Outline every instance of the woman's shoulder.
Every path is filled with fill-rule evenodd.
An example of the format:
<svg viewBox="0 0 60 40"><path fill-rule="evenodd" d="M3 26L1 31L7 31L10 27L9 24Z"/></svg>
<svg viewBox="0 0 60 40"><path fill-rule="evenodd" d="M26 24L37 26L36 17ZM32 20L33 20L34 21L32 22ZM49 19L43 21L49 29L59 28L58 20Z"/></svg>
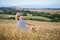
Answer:
<svg viewBox="0 0 60 40"><path fill-rule="evenodd" d="M26 20L22 20L20 21L24 21Z"/></svg>
<svg viewBox="0 0 60 40"><path fill-rule="evenodd" d="M27 22L24 20L19 20L22 22Z"/></svg>

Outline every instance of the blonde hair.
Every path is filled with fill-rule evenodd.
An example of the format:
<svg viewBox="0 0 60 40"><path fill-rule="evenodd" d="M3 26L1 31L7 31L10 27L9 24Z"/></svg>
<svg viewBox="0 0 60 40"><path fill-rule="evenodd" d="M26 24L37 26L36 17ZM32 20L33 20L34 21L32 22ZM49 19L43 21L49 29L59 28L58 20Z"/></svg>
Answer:
<svg viewBox="0 0 60 40"><path fill-rule="evenodd" d="M16 15L16 20L19 20L19 18L17 18L23 15L24 14L17 12Z"/></svg>
<svg viewBox="0 0 60 40"><path fill-rule="evenodd" d="M16 18L15 16L16 20L20 20L17 18L21 15L18 13L16 13Z"/></svg>

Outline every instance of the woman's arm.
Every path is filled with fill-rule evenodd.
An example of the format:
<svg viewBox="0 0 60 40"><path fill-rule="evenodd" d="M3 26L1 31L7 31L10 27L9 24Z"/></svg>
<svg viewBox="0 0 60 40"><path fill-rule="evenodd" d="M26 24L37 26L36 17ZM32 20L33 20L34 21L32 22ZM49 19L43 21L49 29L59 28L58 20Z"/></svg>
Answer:
<svg viewBox="0 0 60 40"><path fill-rule="evenodd" d="M34 24L30 23L27 22L26 24L32 26L36 26Z"/></svg>
<svg viewBox="0 0 60 40"><path fill-rule="evenodd" d="M27 21L27 25L29 25L28 29L29 28L31 29L29 30L34 30L35 29L35 25L32 23L28 23Z"/></svg>

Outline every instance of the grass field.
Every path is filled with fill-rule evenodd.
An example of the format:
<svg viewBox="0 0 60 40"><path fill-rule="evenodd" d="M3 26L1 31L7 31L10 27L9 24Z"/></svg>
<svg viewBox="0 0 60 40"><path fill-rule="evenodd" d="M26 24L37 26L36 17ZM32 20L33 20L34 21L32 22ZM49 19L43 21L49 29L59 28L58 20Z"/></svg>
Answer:
<svg viewBox="0 0 60 40"><path fill-rule="evenodd" d="M41 21L51 21L51 19L44 17L39 16L41 17L38 16L23 16L23 19L26 20L30 20ZM0 18L5 19L15 19L15 15L10 15L4 14L0 14Z"/></svg>
<svg viewBox="0 0 60 40"><path fill-rule="evenodd" d="M26 31L18 30L17 25L18 27L17 22L18 21L14 20L9 19L9 20L4 19L0 19L0 40L60 40L60 22L46 22L38 21L26 20L26 22L30 22L35 24L35 30L28 32L30 31ZM8 16L6 15L5 14L5 18L8 17L14 16L12 15ZM28 18L28 17L27 16L27 18ZM36 16L36 18L37 18L37 17Z"/></svg>
<svg viewBox="0 0 60 40"><path fill-rule="evenodd" d="M23 30L18 31L17 26L17 21L13 20L6 20L0 19L0 40L60 40L60 23L56 22L58 23L52 22L41 22L35 21L25 20L28 22L32 22L36 24L35 28L36 27L36 29L35 29L36 31L30 31L32 32L25 31L21 31Z"/></svg>
<svg viewBox="0 0 60 40"><path fill-rule="evenodd" d="M38 12L42 12L54 14L57 13L55 14L60 14L60 10L29 10L31 11Z"/></svg>

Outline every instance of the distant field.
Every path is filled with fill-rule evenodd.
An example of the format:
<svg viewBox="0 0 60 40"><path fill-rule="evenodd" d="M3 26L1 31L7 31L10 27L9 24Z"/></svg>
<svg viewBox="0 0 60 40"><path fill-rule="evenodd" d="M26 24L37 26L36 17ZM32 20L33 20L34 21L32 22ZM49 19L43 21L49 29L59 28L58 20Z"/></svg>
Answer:
<svg viewBox="0 0 60 40"><path fill-rule="evenodd" d="M45 17L37 16L23 16L23 19L28 20L32 20L33 19L37 21L38 20L43 20L44 22L44 20L48 21L52 20L50 19ZM10 19L16 18L15 17L15 15L10 15L4 14L0 14L0 18L7 19L5 18Z"/></svg>
<svg viewBox="0 0 60 40"><path fill-rule="evenodd" d="M60 10L29 10L31 11L38 12L42 12L54 14L57 13L55 14L60 14Z"/></svg>

